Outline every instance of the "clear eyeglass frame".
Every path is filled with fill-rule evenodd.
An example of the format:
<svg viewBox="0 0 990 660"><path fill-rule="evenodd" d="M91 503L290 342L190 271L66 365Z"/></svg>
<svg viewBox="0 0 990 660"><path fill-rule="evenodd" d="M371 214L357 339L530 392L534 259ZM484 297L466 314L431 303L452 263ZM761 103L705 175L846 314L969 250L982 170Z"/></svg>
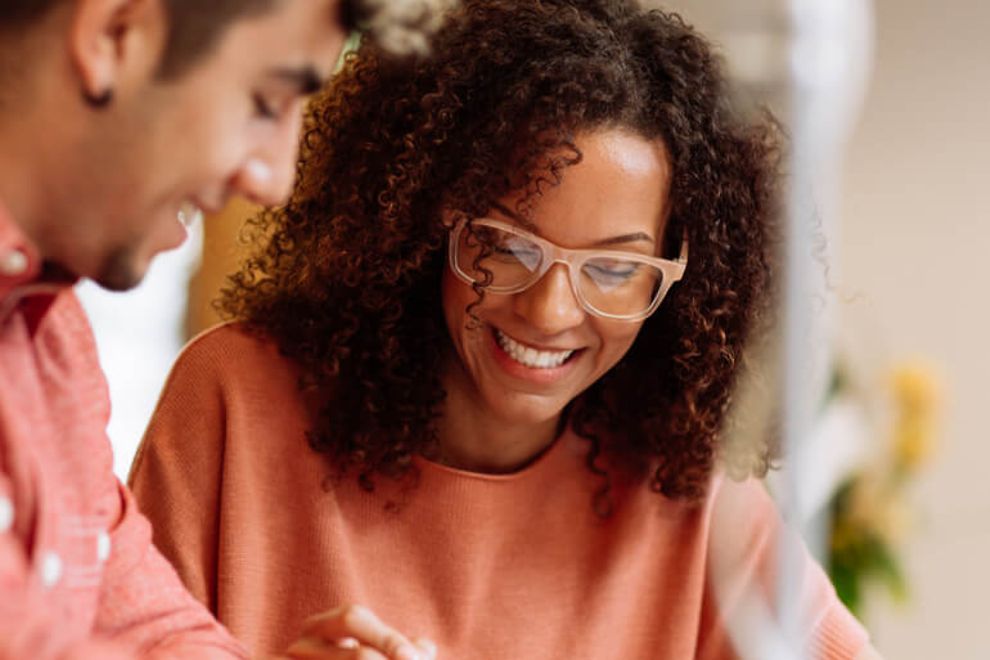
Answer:
<svg viewBox="0 0 990 660"><path fill-rule="evenodd" d="M567 266L572 293L584 310L596 316L608 319L633 322L646 319L656 311L672 286L683 278L688 259L688 242L686 234L683 238L679 257L675 260L654 257L618 250L588 249L571 249L562 247L517 226L493 218L476 218L472 220L461 219L450 232L448 250L449 265L454 275L467 284L474 286L481 283L461 268L457 257L460 238L468 225L486 227L506 232L531 242L541 250L542 257L539 267L524 281L517 285L507 286L486 285L483 290L496 294L508 295L525 291L541 280L554 265L559 263ZM583 267L590 259L623 259L650 265L661 271L662 275L661 283L648 308L635 314L621 315L606 312L597 308L589 302L583 293L578 279Z"/></svg>

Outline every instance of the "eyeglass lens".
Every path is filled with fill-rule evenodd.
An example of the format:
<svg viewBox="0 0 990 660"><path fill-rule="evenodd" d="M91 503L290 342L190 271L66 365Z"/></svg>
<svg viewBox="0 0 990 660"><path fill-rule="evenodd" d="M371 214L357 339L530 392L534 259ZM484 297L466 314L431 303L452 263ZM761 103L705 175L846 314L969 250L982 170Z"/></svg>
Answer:
<svg viewBox="0 0 990 660"><path fill-rule="evenodd" d="M492 291L506 293L522 291L535 283L548 257L540 245L520 235L486 225L475 225L463 229L457 243L456 261L458 268L475 282L485 283ZM633 316L647 311L652 305L663 284L663 272L656 266L613 254L594 256L583 261L577 280L580 297L597 312L618 316Z"/></svg>

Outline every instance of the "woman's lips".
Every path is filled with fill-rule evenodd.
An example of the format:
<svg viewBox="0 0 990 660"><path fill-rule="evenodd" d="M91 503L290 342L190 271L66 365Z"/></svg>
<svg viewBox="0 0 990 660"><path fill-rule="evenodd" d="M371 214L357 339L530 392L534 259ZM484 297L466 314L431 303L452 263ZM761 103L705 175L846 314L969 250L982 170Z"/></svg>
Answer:
<svg viewBox="0 0 990 660"><path fill-rule="evenodd" d="M500 347L516 361L530 368L538 368L542 369L559 367L564 363L576 352L572 349L556 350L540 349L527 345L513 338L497 328L493 328L495 337Z"/></svg>
<svg viewBox="0 0 990 660"><path fill-rule="evenodd" d="M501 368L511 376L535 383L548 384L558 381L571 371L583 349L570 349L554 351L548 350L539 350L523 344L493 326L489 334L489 343L495 359Z"/></svg>

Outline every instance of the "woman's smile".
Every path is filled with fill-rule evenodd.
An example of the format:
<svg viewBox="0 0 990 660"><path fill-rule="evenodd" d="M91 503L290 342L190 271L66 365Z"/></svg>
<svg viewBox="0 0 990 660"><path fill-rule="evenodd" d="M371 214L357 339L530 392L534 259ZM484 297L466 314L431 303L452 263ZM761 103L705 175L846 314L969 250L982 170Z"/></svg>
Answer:
<svg viewBox="0 0 990 660"><path fill-rule="evenodd" d="M553 349L535 346L521 341L493 326L489 326L488 337L488 344L495 361L508 375L534 383L543 384L556 383L572 372L585 349Z"/></svg>

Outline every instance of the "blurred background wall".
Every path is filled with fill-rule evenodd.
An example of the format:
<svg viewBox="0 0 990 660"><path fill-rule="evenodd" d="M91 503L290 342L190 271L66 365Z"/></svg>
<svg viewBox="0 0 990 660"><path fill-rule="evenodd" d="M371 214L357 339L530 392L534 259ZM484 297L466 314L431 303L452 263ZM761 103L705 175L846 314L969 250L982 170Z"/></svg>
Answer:
<svg viewBox="0 0 990 660"><path fill-rule="evenodd" d="M867 600L866 619L880 651L889 659L916 660L943 658L974 660L990 658L990 603L990 444L987 426L990 419L990 349L987 329L990 324L990 296L985 290L990 274L990 4L985 0L875 0L874 6L876 37L872 79L845 158L832 277L837 286L839 333L857 357L877 370L904 360L926 363L940 382L942 407L933 462L919 476L910 496L916 514L902 546L910 598L901 605L879 596ZM781 16L782 1L727 2L723 0L678 0L666 3L730 46L739 45L741 33L752 29L752 15Z"/></svg>
<svg viewBox="0 0 990 660"><path fill-rule="evenodd" d="M880 648L890 659L954 658L972 660L990 658L990 474L990 432L990 353L987 330L990 319L990 297L985 289L990 273L990 5L985 0L878 0L875 72L863 113L848 152L839 250L845 324L869 338L870 344L891 360L915 354L938 365L945 385L941 445L928 472L919 480L916 499L921 509L918 533L909 535L905 555L914 595L904 609L883 607L869 617Z"/></svg>
<svg viewBox="0 0 990 660"><path fill-rule="evenodd" d="M876 37L873 76L845 158L832 277L837 286L840 334L858 358L876 368L911 359L928 364L942 385L939 443L931 465L920 474L910 496L916 512L902 547L910 594L907 602L900 605L879 596L867 600L865 617L880 651L889 659L916 660L943 658L974 660L990 658L990 603L990 493L988 423L990 416L990 347L986 338L990 315L990 295L984 290L990 274L990 4L985 0L875 0L874 6ZM682 0L668 4L733 44L738 42L737 29L750 11L775 16L783 3Z"/></svg>
<svg viewBox="0 0 990 660"><path fill-rule="evenodd" d="M909 495L916 521L904 538L902 551L910 589L910 600L900 605L881 595L867 600L866 619L880 651L890 660L989 659L990 585L990 448L986 427L990 417L990 348L986 339L990 316L986 281L990 280L990 20L990 4L984 0L877 0L874 4L876 39L872 81L847 151L832 249L839 333L855 357L877 371L903 360L921 359L943 384L938 447L932 463L920 474ZM209 306L224 275L237 264L236 230L248 209L237 205L205 226L205 264L193 282L188 306L183 290L196 256L174 256L138 294L111 297L92 290L82 292L96 327L114 401L111 429L118 474L125 474L168 366L183 338L217 321ZM730 55L749 39L751 54L762 48L752 34L786 32L784 0L676 0L666 3L726 46Z"/></svg>

